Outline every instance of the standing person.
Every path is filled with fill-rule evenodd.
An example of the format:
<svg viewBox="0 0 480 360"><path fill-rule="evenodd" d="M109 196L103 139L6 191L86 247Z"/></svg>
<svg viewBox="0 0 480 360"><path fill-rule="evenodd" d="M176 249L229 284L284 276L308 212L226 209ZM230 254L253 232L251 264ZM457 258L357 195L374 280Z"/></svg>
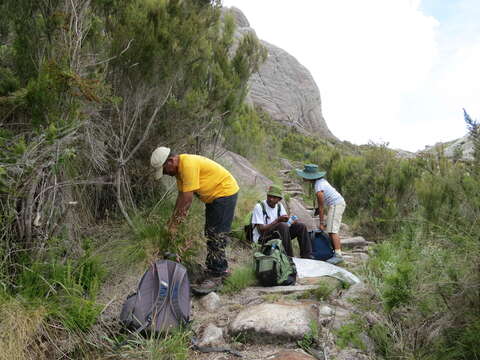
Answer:
<svg viewBox="0 0 480 360"><path fill-rule="evenodd" d="M176 177L178 193L174 210L168 223L168 232L173 235L177 232L178 225L183 222L192 203L194 192L205 205L205 234L207 238L207 245L208 251L206 259L207 279L201 284L199 289L206 292L215 290L220 284L222 280L228 273L228 265L225 250L234 215L238 195L239 187L234 177L224 168L214 161L200 155L182 154L174 154L168 147L159 147L151 154L151 165L156 169L155 178L160 179L163 174Z"/></svg>
<svg viewBox="0 0 480 360"><path fill-rule="evenodd" d="M340 227L343 214L346 207L345 201L341 194L324 178L326 171L318 171L318 166L313 164L305 164L303 170L296 169L297 174L307 181L311 182L314 186L315 195L318 203L319 219L319 228L326 231L329 234L332 241L335 253L333 257L326 261L333 264L337 264L344 261L342 255L340 238L338 234ZM328 206L328 213L325 221L324 208Z"/></svg>
<svg viewBox="0 0 480 360"><path fill-rule="evenodd" d="M283 195L279 186L271 185L267 192L267 199L255 205L252 215L252 225L254 226L253 235L253 241L262 243L270 239L274 232L278 232L284 248L288 256L293 257L293 251L291 243L291 238L297 238L300 249L300 256L303 258L312 259L312 253L311 244L306 225L295 220L290 226L286 222L290 219L286 211L281 202Z"/></svg>

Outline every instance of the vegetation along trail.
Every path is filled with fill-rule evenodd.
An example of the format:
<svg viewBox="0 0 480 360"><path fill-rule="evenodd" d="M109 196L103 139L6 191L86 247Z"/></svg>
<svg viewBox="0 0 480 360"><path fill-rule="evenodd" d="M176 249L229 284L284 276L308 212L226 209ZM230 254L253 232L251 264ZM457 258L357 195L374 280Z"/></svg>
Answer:
<svg viewBox="0 0 480 360"><path fill-rule="evenodd" d="M459 148L451 153L438 148L415 154L391 150L384 144L354 145L333 136L322 116L318 89L309 72L288 53L258 39L239 9L224 9L219 1L191 0L83 0L59 1L5 0L0 3L0 324L0 359L232 359L241 357L247 359L478 359L480 323L480 132L478 122L463 112L471 151L467 157ZM119 323L120 308L150 264L168 253L179 255L193 283L200 279L207 256L204 205L195 198L173 237L167 227L177 196L176 179L165 177L156 182L150 163L151 152L161 145L179 153L198 154L218 162L233 175L240 187L227 253L231 273L220 288L205 296L192 298L192 324L163 335L130 335ZM360 279L360 283L337 275L298 279L296 286L259 287L253 269L253 245L244 240L245 219L272 183L283 187L285 208L313 229L318 219L313 220L313 194L294 172L306 164L317 165L347 202L340 233L344 263L338 266Z"/></svg>

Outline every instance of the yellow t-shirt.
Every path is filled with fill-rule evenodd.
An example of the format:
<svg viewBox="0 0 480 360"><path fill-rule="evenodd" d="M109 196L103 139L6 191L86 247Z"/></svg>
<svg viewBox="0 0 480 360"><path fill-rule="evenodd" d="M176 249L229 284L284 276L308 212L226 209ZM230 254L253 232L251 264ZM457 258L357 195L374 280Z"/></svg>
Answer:
<svg viewBox="0 0 480 360"><path fill-rule="evenodd" d="M239 187L234 177L223 167L214 161L199 155L182 154L178 156L180 157L177 179L177 187L180 192L188 192L192 191L196 193L200 196L200 200L206 203L210 203L218 198L233 195L239 191Z"/></svg>

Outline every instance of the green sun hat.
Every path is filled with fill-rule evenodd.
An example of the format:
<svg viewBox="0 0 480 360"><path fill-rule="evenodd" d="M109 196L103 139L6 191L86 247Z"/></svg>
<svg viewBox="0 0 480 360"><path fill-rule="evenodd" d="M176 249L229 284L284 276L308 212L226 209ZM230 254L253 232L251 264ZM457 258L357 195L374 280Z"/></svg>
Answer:
<svg viewBox="0 0 480 360"><path fill-rule="evenodd" d="M283 198L283 196L281 188L277 185L271 185L268 190L267 193L267 195L271 196L280 197L278 198Z"/></svg>
<svg viewBox="0 0 480 360"><path fill-rule="evenodd" d="M319 171L318 166L314 164L305 164L303 170L297 169L295 170L297 174L298 175L303 178L308 179L310 180L323 178L326 174L326 171Z"/></svg>

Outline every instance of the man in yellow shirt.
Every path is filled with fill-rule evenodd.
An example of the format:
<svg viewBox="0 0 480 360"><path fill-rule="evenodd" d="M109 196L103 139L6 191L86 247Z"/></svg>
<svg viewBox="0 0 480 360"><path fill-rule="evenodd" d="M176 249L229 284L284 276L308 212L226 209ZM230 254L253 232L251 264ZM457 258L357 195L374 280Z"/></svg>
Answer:
<svg viewBox="0 0 480 360"><path fill-rule="evenodd" d="M206 281L204 287L211 285L213 290L218 284L218 279L227 275L228 264L226 258L225 249L233 218L238 195L239 187L234 177L224 168L214 161L200 155L182 154L174 154L168 147L159 147L151 154L151 165L156 169L155 178L160 179L163 174L176 177L177 182L178 194L174 210L168 224L168 229L171 234L175 233L179 224L184 220L192 203L194 193L199 196L200 200L205 203L205 234L208 239L207 242L208 252L206 260L206 264L210 277L214 278L211 284Z"/></svg>

